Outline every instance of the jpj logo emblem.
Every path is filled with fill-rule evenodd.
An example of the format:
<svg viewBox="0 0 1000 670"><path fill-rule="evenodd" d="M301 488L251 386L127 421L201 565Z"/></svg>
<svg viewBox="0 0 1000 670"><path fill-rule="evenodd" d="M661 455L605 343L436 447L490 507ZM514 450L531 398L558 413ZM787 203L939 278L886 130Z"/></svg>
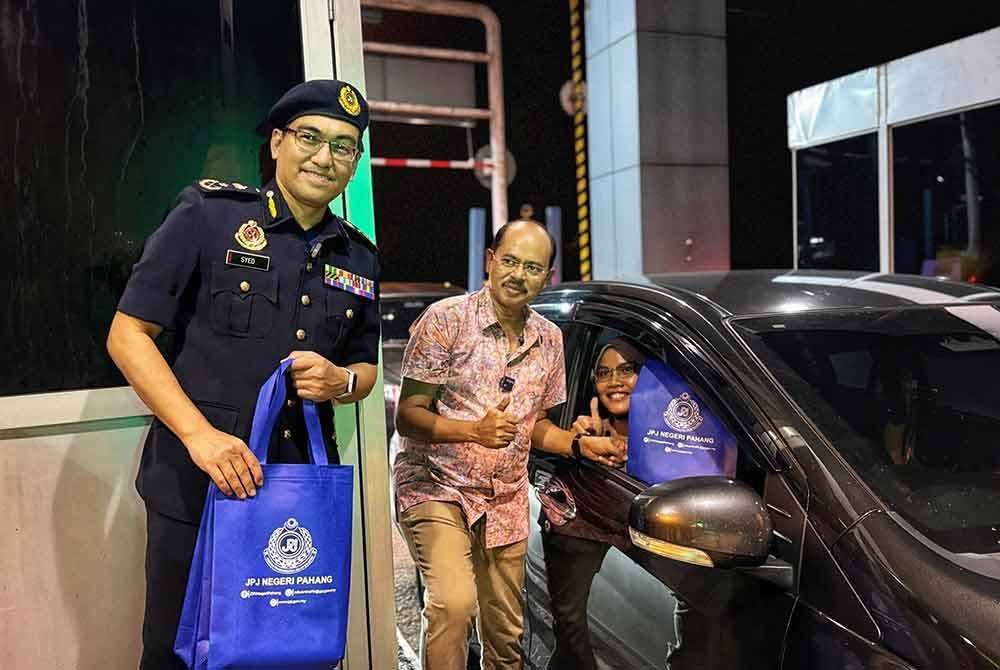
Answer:
<svg viewBox="0 0 1000 670"><path fill-rule="evenodd" d="M266 563L274 571L284 574L295 574L307 568L315 559L318 551L313 545L311 535L307 529L300 526L295 518L289 518L282 526L274 530L270 536L267 548L263 552Z"/></svg>
<svg viewBox="0 0 1000 670"><path fill-rule="evenodd" d="M703 421L698 403L686 392L677 397L673 398L664 413L664 420L671 428L684 433L694 431L702 425Z"/></svg>

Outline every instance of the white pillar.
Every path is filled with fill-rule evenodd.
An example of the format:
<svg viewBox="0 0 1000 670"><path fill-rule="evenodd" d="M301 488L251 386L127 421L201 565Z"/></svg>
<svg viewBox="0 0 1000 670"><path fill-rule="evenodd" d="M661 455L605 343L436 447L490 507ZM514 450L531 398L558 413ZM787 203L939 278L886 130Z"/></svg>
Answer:
<svg viewBox="0 0 1000 670"><path fill-rule="evenodd" d="M586 16L588 132L592 246L594 278L609 278L632 274L693 270L728 269L730 260L729 185L726 76L725 0L590 0Z"/></svg>

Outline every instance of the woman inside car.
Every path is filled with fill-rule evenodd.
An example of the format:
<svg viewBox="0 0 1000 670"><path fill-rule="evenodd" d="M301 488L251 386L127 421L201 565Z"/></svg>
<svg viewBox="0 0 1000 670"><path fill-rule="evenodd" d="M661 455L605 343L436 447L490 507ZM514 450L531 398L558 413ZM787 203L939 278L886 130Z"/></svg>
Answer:
<svg viewBox="0 0 1000 670"><path fill-rule="evenodd" d="M549 592L552 607L555 648L547 666L549 670L596 670L597 665L591 645L587 616L587 605L593 580L611 546L627 551L631 548L627 528L628 509L616 501L595 499L592 490L581 483L586 474L578 463L569 462L559 468L541 494L543 509L540 520ZM603 435L615 440L627 440L630 396L645 358L635 346L620 337L605 344L598 356L593 372L596 395L591 401L591 415L577 417L572 430L578 434Z"/></svg>

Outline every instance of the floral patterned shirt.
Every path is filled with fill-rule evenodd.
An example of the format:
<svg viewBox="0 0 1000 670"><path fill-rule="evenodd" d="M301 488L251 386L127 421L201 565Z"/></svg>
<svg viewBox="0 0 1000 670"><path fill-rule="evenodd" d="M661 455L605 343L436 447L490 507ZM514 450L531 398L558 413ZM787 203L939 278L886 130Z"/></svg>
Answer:
<svg viewBox="0 0 1000 670"><path fill-rule="evenodd" d="M507 338L497 321L488 286L475 293L445 299L431 305L411 327L411 338L404 353L402 377L440 386L433 410L442 417L476 422L504 399L500 381L506 376L515 379L506 411L520 419L516 437L507 448L491 449L472 442L434 444L403 437L393 468L397 508L400 513L419 503L430 501L454 502L462 507L470 527L485 515L487 548L507 545L527 538L529 529L527 464L532 431L539 411L549 409L565 401L565 368L562 334L558 327L531 309L525 324L523 343L510 352Z"/></svg>

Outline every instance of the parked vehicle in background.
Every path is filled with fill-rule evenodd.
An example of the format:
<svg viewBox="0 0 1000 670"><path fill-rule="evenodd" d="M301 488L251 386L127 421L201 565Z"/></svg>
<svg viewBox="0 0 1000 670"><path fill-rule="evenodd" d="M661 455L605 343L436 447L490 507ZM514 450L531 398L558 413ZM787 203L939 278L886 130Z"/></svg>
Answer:
<svg viewBox="0 0 1000 670"><path fill-rule="evenodd" d="M391 444L391 439L395 432L394 418L401 380L402 356L409 337L409 328L419 315L432 303L443 298L464 293L464 289L452 285L448 282L443 283L417 282L384 282L381 286L380 300L382 331L382 347L387 435L387 444Z"/></svg>
<svg viewBox="0 0 1000 670"><path fill-rule="evenodd" d="M706 411L719 418L739 442L736 477L686 478L652 487L626 473L583 461L576 464L590 500L631 502L630 530L636 560L612 548L594 582L588 615L600 665L618 670L663 668L675 640L674 593L687 603L681 648L670 660L670 668L922 668L1000 668L1000 290L912 276L823 271L773 272L755 271L652 276L629 281L564 284L543 291L533 307L564 330L569 399L553 418L565 428L588 409L594 389L590 372L600 347L614 337L628 337L683 378ZM540 528L533 522L527 561L531 667L544 668L548 600ZM532 486L541 487L554 470L556 456L531 454ZM532 493L532 518L538 519L539 503ZM762 536L768 539L761 550L750 541Z"/></svg>

